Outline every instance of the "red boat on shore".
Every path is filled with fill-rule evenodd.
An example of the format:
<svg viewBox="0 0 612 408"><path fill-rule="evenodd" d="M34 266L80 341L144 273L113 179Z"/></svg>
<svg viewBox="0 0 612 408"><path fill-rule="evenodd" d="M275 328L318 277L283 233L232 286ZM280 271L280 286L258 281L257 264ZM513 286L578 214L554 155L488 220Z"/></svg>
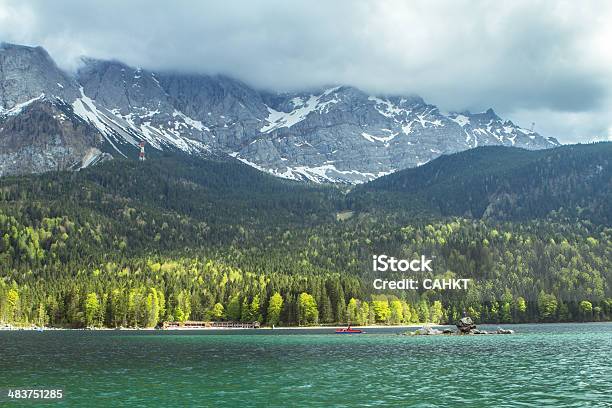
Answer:
<svg viewBox="0 0 612 408"><path fill-rule="evenodd" d="M348 328L344 328L338 329L334 332L337 334L360 334L365 333L365 332L359 329L355 329L351 328L351 326L346 327Z"/></svg>

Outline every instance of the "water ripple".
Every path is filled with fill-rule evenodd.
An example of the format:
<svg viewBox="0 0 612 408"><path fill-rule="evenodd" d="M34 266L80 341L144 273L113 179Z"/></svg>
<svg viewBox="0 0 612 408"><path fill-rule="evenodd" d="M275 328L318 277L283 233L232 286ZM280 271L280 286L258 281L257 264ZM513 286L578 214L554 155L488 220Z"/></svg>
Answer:
<svg viewBox="0 0 612 408"><path fill-rule="evenodd" d="M302 331L262 334L242 334L87 332L0 332L0 388L13 387L53 386L65 388L64 406L132 406L157 405L168 407L197 406L233 407L239 406L285 407L290 406L339 407L366 406L373 407L400 406L431 407L459 405L474 407L558 407L609 407L612 393L612 324L570 324L566 325L521 325L514 328L519 333L512 336L416 337L398 336L391 330L376 330L362 336L340 336Z"/></svg>

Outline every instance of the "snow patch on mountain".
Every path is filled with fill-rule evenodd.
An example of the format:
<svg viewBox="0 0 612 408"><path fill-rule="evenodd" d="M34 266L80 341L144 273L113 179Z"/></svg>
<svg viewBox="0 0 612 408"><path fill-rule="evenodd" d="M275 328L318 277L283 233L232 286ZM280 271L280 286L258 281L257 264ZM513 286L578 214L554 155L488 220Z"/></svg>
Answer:
<svg viewBox="0 0 612 408"><path fill-rule="evenodd" d="M17 104L11 108L9 109L3 109L0 105L0 115L11 116L18 115L24 108L37 101L41 100L45 98L45 94L41 93L38 97L35 97L27 101Z"/></svg>
<svg viewBox="0 0 612 408"><path fill-rule="evenodd" d="M175 111L173 116L182 118L183 122L175 122L172 128L167 129L153 125L150 119L160 111L146 111L137 116L132 113L122 116L118 110L110 111L102 108L98 108L95 102L85 94L81 87L81 97L75 100L72 105L74 112L84 120L96 127L113 148L123 156L126 157L125 153L117 146L125 142L135 147L143 140L156 149L161 150L165 148L175 148L188 153L199 153L205 151L211 151L209 147L199 141L182 136L178 129L182 127L190 127L202 131L209 131L201 122L193 120L179 111Z"/></svg>
<svg viewBox="0 0 612 408"><path fill-rule="evenodd" d="M409 115L411 111L395 106L391 101L374 96L369 96L368 100L374 102L375 109L382 115L388 118L396 119L395 117L402 114Z"/></svg>
<svg viewBox="0 0 612 408"><path fill-rule="evenodd" d="M84 94L83 87L80 87L80 91L81 97L75 100L72 105L74 113L90 124L97 128L110 145L120 154L124 157L127 157L115 144L120 141L112 129L112 120L98 110L93 100ZM130 137L129 139L124 137L125 140L135 145L137 143Z"/></svg>
<svg viewBox="0 0 612 408"><path fill-rule="evenodd" d="M272 174L288 179L299 180L305 180L318 183L347 183L349 179L351 184L360 184L391 173L393 172L381 172L375 173L363 172L356 170L339 170L334 164L326 164L324 165L311 167L307 166L302 166L288 167L285 172L274 171Z"/></svg>
<svg viewBox="0 0 612 408"><path fill-rule="evenodd" d="M292 98L291 102L294 108L291 112L278 111L268 106L269 116L265 119L268 124L263 126L260 130L261 133L269 133L273 131L284 127L289 128L306 119L307 116L314 112L324 114L329 112L331 105L336 104L341 101L336 97L326 100L324 99L340 88L336 87L327 90L318 96L311 95L307 98L299 96Z"/></svg>
<svg viewBox="0 0 612 408"><path fill-rule="evenodd" d="M399 133L392 133L391 135L387 136L376 136L363 132L361 133L362 137L363 137L367 140L373 143L380 142L386 144L390 141L394 139L398 134Z"/></svg>
<svg viewBox="0 0 612 408"><path fill-rule="evenodd" d="M456 123L460 126L463 127L470 124L470 120L467 116L460 114L455 115L457 116L449 116L450 120L454 121Z"/></svg>
<svg viewBox="0 0 612 408"><path fill-rule="evenodd" d="M282 178L298 181L308 181L318 183L343 183L360 184L395 172L396 170L375 173L367 172L362 172L355 170L340 170L334 164L330 163L319 166L287 166L284 170L267 168L240 156L238 152L234 152L229 155L254 168Z"/></svg>
<svg viewBox="0 0 612 408"><path fill-rule="evenodd" d="M418 123L424 129L428 127L442 127L445 125L437 114L438 112L436 107L422 104L419 102L415 105L409 105L409 109L397 105L388 99L384 99L374 96L369 96L367 101L372 101L377 112L383 116L392 120L396 123L401 125L402 131L406 135L411 134L414 130L414 125ZM404 104L409 101L405 99L400 99L400 105Z"/></svg>
<svg viewBox="0 0 612 408"><path fill-rule="evenodd" d="M187 126L190 126L195 129L199 131L205 131L210 132L210 129L201 122L202 121L195 120L189 117L183 113L175 109L172 116L181 118ZM175 122L175 129L181 126L180 122Z"/></svg>

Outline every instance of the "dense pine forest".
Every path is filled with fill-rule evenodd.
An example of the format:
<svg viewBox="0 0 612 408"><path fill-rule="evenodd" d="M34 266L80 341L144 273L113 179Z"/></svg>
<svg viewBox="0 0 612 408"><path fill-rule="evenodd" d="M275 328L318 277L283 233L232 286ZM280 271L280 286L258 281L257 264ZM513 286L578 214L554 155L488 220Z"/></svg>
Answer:
<svg viewBox="0 0 612 408"><path fill-rule="evenodd" d="M305 184L271 177L241 163L213 157L201 159L173 154L158 155L147 161L115 160L76 172L60 172L0 179L0 322L21 325L136 327L154 327L166 320L212 320L257 321L267 324L300 325L336 323L371 324L396 324L421 322L450 323L467 312L478 322L539 322L612 320L612 143L600 143L533 152L509 148L482 148L440 158L422 167L401 171L356 188ZM377 291L373 287L372 254L385 254L410 259L424 255L434 259L433 272L409 273L415 278L472 278L469 290L431 290Z"/></svg>

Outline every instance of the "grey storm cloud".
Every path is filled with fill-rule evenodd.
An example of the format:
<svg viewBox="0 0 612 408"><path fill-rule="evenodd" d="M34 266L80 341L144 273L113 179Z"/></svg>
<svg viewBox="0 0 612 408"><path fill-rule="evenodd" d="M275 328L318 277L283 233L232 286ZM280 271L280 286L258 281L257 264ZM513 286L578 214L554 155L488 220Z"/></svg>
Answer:
<svg viewBox="0 0 612 408"><path fill-rule="evenodd" d="M568 142L612 139L612 30L612 2L512 1L503 2L447 1L214 1L148 1L0 0L0 41L44 46L62 67L74 71L81 56L120 60L128 64L150 69L224 74L238 78L257 88L280 91L304 89L333 84L352 85L377 94L418 94L445 110L484 110L491 106L501 115L527 127L534 121L538 132Z"/></svg>

